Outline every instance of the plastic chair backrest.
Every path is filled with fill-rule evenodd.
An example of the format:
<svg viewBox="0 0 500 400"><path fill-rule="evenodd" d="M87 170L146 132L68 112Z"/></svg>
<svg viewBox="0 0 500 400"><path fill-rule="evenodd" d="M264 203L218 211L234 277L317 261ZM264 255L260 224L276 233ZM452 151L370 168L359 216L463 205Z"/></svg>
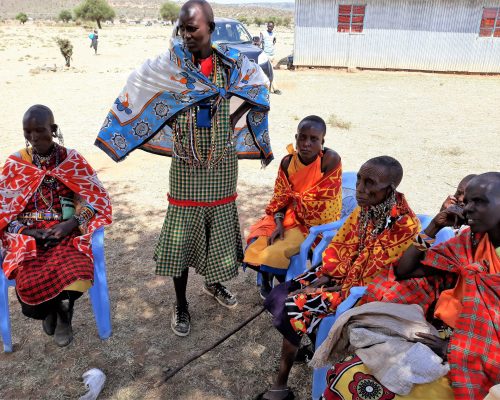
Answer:
<svg viewBox="0 0 500 400"><path fill-rule="evenodd" d="M421 230L422 230L426 229L428 225L429 225L433 218L431 216L423 214L417 214L418 219L419 218L421 225Z"/></svg>
<svg viewBox="0 0 500 400"><path fill-rule="evenodd" d="M357 205L356 196L355 198L357 174L358 173L349 171L351 172L344 172L342 175L342 202L341 219L347 217L354 209Z"/></svg>

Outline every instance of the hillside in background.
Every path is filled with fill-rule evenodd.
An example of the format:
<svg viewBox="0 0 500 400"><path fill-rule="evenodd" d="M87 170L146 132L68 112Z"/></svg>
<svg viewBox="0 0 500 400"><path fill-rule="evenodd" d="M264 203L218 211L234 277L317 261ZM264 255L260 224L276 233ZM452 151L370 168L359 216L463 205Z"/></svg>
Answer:
<svg viewBox="0 0 500 400"><path fill-rule="evenodd" d="M13 18L20 12L24 12L30 17L36 19L55 19L61 10L66 9L73 10L80 2L80 0L2 0L0 3L0 19L9 19ZM271 17L293 17L294 4L289 2L281 3L252 3L228 5L213 3L212 4L216 16L237 18L242 17L253 18L257 17L265 19ZM119 1L111 1L109 2L115 10L117 18L138 19L156 19L159 15L159 9L163 1L159 0Z"/></svg>

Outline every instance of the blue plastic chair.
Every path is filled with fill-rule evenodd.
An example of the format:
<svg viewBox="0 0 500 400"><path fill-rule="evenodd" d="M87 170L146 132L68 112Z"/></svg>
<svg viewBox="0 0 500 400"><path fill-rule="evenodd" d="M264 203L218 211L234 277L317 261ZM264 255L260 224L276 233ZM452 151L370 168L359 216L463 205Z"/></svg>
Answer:
<svg viewBox="0 0 500 400"><path fill-rule="evenodd" d="M89 290L89 294L99 335L102 340L106 339L110 337L112 332L110 305L106 274L106 268L104 252L104 228L99 228L94 233L92 237L92 248L94 259L94 284ZM1 267L2 261L0 256L0 330L1 330L4 352L13 352L11 333L10 314L9 308L8 291L9 286L15 287L15 280L8 280L3 272Z"/></svg>
<svg viewBox="0 0 500 400"><path fill-rule="evenodd" d="M353 307L366 291L366 287L353 287L350 292L348 298L339 305L334 316L327 317L322 320L319 326L315 344L315 348L318 348L326 338L331 328L338 317L347 310ZM313 375L312 394L312 398L316 400L320 398L326 388L326 377L329 367L320 368L314 369ZM432 220L433 217L423 214L417 214L421 224L422 230L426 228ZM445 233L441 235L441 241L443 241L454 231L451 229L444 228L440 232L445 231ZM438 242L438 238L436 238L436 245Z"/></svg>

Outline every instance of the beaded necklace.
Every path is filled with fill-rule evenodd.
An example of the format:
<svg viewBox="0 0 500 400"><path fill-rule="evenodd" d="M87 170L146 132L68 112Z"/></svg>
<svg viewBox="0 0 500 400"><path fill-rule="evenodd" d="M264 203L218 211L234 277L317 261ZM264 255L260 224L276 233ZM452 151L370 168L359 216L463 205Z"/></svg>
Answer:
<svg viewBox="0 0 500 400"><path fill-rule="evenodd" d="M42 181L41 185L37 189L34 194L34 204L37 211L52 211L54 200L54 196L53 191L57 189L58 185L55 177L46 176ZM58 146L55 142L53 148L49 155L45 156L39 155L33 150L32 154L32 158L33 162L37 168L41 169L45 169L50 164L51 160L55 157L55 167L59 166L59 150ZM38 200L39 196L46 207L45 210L40 209L38 206ZM48 188L50 195L50 202L43 193L43 187Z"/></svg>
<svg viewBox="0 0 500 400"><path fill-rule="evenodd" d="M360 220L358 229L359 241L359 253L364 249L368 226L369 222L372 221L374 226L370 233L370 235L373 239L394 221L397 215L396 202L397 204L395 192L391 192L393 193L383 202L374 206L365 207L361 208L359 219Z"/></svg>
<svg viewBox="0 0 500 400"><path fill-rule="evenodd" d="M187 129L189 136L187 149L183 144L184 135L176 119L173 124L172 130L173 150L174 156L182 160L192 167L201 167L209 169L215 168L225 157L232 143L231 141L232 135L231 129L228 130L228 137L223 150L219 156L217 156L217 147L216 143L217 137L217 131L219 124L219 119L217 110L222 100L221 96L216 100L211 102L212 114L213 116L210 131L210 146L207 156L204 158L199 147L200 134L198 130L197 118L198 118L199 107L190 108L187 112L188 125ZM213 66L213 71L212 82L217 86L218 69L217 58L215 52L212 54Z"/></svg>

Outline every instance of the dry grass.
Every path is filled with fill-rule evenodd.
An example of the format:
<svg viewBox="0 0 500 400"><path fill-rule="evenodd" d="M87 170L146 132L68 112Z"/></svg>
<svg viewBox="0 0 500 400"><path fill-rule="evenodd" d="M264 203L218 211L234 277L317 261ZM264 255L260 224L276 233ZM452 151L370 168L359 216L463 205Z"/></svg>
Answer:
<svg viewBox="0 0 500 400"><path fill-rule="evenodd" d="M344 130L350 130L352 125L350 121L345 121L340 118L335 114L330 114L327 119L327 124L334 128L338 128Z"/></svg>
<svg viewBox="0 0 500 400"><path fill-rule="evenodd" d="M461 156L465 154L465 150L458 146L451 146L453 147L446 148L441 151L442 154L445 155L455 157L457 157Z"/></svg>

